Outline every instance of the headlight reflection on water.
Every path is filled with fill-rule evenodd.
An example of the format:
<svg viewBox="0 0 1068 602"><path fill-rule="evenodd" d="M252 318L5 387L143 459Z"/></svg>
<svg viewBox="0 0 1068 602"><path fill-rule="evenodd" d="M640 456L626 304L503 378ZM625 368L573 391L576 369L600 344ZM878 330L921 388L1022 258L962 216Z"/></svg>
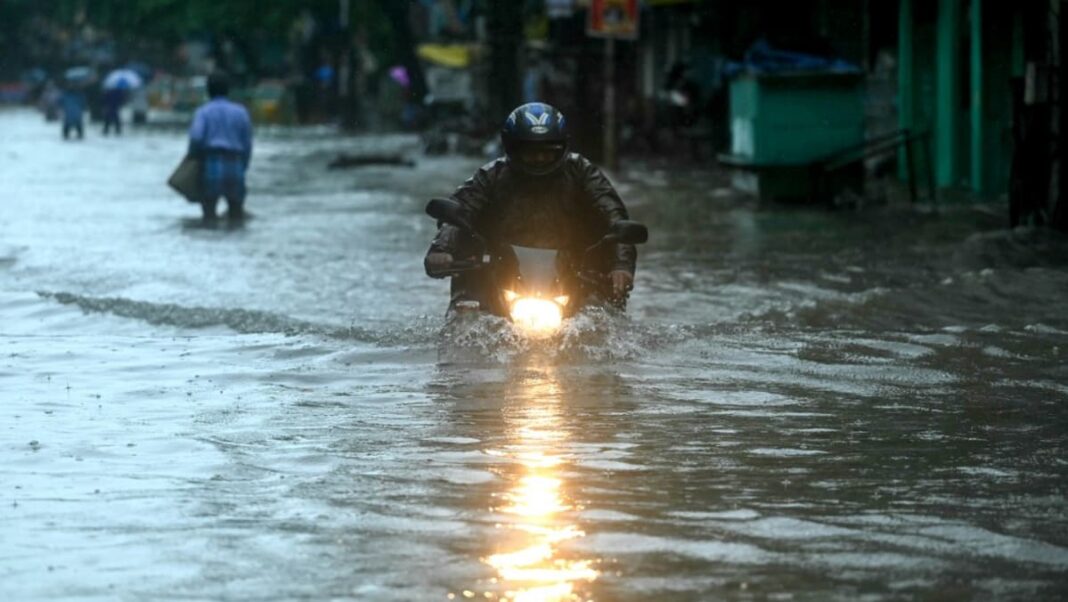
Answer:
<svg viewBox="0 0 1068 602"><path fill-rule="evenodd" d="M560 515L573 509L565 500L562 490L564 482L553 475L559 462L559 458L549 455L525 453L516 456L527 472L512 489L501 497L506 504L496 509L510 519L504 526L520 533L526 544L517 549L496 554L486 557L485 562L496 570L507 591L501 598L518 602L560 602L586 599L575 591L576 582L594 580L600 575L589 560L571 560L558 557L556 544L586 535L575 525L566 523ZM536 438L536 442L544 442L543 438Z"/></svg>
<svg viewBox="0 0 1068 602"><path fill-rule="evenodd" d="M511 420L516 441L504 450L489 453L514 459L522 473L508 490L498 495L499 504L493 510L500 515L501 551L484 558L484 562L495 570L497 591L478 596L513 602L569 602L590 600L586 585L600 576L593 560L569 558L559 550L559 544L585 536L585 532L570 520L569 513L578 509L567 500L567 483L563 478L561 448L567 437L567 431L562 427L560 409L561 398L559 386L550 367L539 373L542 378L523 380L520 401L523 405Z"/></svg>

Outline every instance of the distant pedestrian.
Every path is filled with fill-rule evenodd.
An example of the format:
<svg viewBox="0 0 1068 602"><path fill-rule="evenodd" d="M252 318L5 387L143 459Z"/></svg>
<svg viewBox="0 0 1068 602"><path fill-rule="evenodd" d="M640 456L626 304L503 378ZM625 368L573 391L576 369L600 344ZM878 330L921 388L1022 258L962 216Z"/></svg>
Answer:
<svg viewBox="0 0 1068 602"><path fill-rule="evenodd" d="M68 139L72 131L77 134L78 139L84 139L84 127L83 123L86 104L86 99L85 95L81 90L74 88L68 88L63 93L59 101L63 116L62 134L64 139Z"/></svg>
<svg viewBox="0 0 1068 602"><path fill-rule="evenodd" d="M120 88L111 88L104 91L102 102L103 102L103 133L106 137L113 128L117 136L121 134L121 122L119 113L126 97L126 91Z"/></svg>
<svg viewBox="0 0 1068 602"><path fill-rule="evenodd" d="M41 92L38 101L38 105L44 115L47 122L52 122L58 120L61 108L60 103L62 96L62 90L52 80L48 80Z"/></svg>
<svg viewBox="0 0 1068 602"><path fill-rule="evenodd" d="M199 160L201 169L201 202L205 224L213 224L216 219L216 207L219 197L225 197L227 201L227 217L232 222L238 222L243 219L246 193L245 175L250 161L252 149L252 127L248 112L244 107L227 99L229 88L228 78L222 73L215 73L208 77L207 89L210 100L196 110L190 132L189 153Z"/></svg>
<svg viewBox="0 0 1068 602"><path fill-rule="evenodd" d="M143 87L139 87L132 90L130 98L130 104L132 111L132 123L136 125L141 125L147 123L147 119L149 107L148 95L147 90Z"/></svg>

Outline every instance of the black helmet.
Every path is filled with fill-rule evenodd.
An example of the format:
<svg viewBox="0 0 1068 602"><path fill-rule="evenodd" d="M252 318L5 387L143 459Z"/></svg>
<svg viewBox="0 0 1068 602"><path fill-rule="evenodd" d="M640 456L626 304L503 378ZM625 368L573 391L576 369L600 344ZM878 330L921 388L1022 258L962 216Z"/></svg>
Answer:
<svg viewBox="0 0 1068 602"><path fill-rule="evenodd" d="M568 149L568 137L563 114L548 104L537 102L520 105L510 113L501 130L501 140L508 159L522 171L534 175L546 175L555 171L563 164Z"/></svg>

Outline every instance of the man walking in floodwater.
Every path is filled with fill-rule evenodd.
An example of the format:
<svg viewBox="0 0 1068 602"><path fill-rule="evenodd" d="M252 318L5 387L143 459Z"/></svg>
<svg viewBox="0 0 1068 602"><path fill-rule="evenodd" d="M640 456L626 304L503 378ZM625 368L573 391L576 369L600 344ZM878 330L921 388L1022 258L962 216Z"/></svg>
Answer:
<svg viewBox="0 0 1068 602"><path fill-rule="evenodd" d="M252 151L252 127L248 112L244 107L227 99L229 81L224 73L214 73L208 77L207 89L210 100L197 109L190 130L189 153L199 161L201 170L201 204L205 224L214 224L216 220L216 206L220 196L227 199L227 216L230 223L240 222L244 216L244 204L246 193L245 177Z"/></svg>
<svg viewBox="0 0 1068 602"><path fill-rule="evenodd" d="M80 89L68 88L63 93L60 99L59 103L62 109L63 117L62 134L64 139L68 139L72 132L76 134L79 140L84 137L84 113L86 105L85 95Z"/></svg>
<svg viewBox="0 0 1068 602"><path fill-rule="evenodd" d="M102 132L105 137L113 130L116 136L121 135L122 129L120 114L120 110L125 101L125 90L118 88L110 88L105 91L102 98L103 112L103 128Z"/></svg>

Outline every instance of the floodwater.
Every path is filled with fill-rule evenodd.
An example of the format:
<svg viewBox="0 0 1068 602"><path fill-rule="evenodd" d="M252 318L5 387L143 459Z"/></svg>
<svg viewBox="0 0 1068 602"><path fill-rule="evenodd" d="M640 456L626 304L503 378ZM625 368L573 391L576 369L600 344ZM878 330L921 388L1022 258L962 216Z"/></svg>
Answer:
<svg viewBox="0 0 1068 602"><path fill-rule="evenodd" d="M186 145L179 131L148 130L105 140L93 126L84 142L63 143L57 128L27 111L0 112L0 494L0 598L7 600L733 600L1064 599L1068 584L1068 241L1036 230L1005 231L1001 205L847 211L758 207L729 193L718 175L635 166L613 174L636 218L651 226L628 316L580 315L558 339L532 345L489 318L458 332L442 331L448 283L424 277L420 260L435 226L421 211L427 197L446 194L478 165L471 159L416 157L418 164L329 171L325 166L338 152L415 152L412 136L346 138L324 129L261 129L250 177L252 218L242 230L202 230L196 210L162 185Z"/></svg>

